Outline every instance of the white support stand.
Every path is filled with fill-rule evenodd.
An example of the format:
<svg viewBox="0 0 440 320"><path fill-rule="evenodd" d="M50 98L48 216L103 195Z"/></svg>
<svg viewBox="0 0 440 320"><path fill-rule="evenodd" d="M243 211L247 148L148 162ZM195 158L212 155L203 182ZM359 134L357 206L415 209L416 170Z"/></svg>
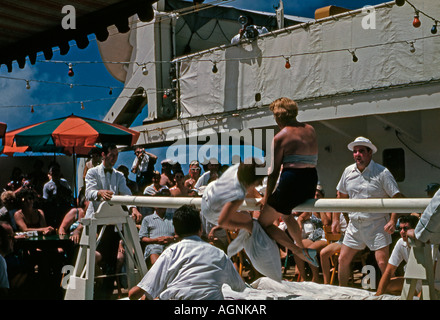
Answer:
<svg viewBox="0 0 440 320"><path fill-rule="evenodd" d="M431 245L421 242L417 240L409 239L410 241L411 249L404 277L404 285L402 290L401 299L404 300L412 300L415 292L417 283L419 280L422 282L421 299L426 300L433 300L437 299L434 283L434 269Z"/></svg>
<svg viewBox="0 0 440 320"><path fill-rule="evenodd" d="M65 295L65 300L93 300L94 296L95 270L95 254L97 243L97 232L98 226L109 226L122 225L122 233L120 233L121 238L124 242L126 255L126 265L128 285L130 288L138 284L146 273L147 269L142 252L138 235L138 231L132 217L122 209L121 205L111 205L106 202L102 202L97 211L92 218L82 219L81 222L84 226L79 245L79 251L73 273L69 278L69 280Z"/></svg>

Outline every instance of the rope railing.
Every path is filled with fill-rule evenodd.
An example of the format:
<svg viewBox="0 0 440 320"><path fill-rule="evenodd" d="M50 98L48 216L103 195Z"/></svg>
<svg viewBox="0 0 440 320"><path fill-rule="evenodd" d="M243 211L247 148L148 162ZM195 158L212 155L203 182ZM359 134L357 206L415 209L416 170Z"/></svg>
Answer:
<svg viewBox="0 0 440 320"><path fill-rule="evenodd" d="M422 213L430 202L431 198L388 198L366 199L337 199L329 198L327 199L311 199L294 208L294 211L301 212L359 212L382 213L414 213L412 212ZM193 205L200 209L202 199L198 197L165 197L143 196L118 196L114 195L108 204L129 205L133 205L143 207L172 208L177 208L186 204ZM254 198L247 198L239 209L244 210L260 210L259 201L262 199Z"/></svg>

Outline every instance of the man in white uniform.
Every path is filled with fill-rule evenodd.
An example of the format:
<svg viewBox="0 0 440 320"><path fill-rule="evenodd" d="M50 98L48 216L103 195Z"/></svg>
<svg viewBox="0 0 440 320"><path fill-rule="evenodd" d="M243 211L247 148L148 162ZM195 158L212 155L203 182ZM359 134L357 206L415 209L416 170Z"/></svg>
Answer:
<svg viewBox="0 0 440 320"><path fill-rule="evenodd" d="M131 191L127 186L125 177L123 173L113 168L118 158L118 150L115 144L104 144L102 150L102 163L99 165L88 170L85 179L86 187L85 196L90 202L84 218L92 218L95 212L98 208L101 202L110 200L114 194L119 195L132 195ZM96 249L96 263L106 268L105 273L109 274L114 273L120 238L119 233L111 226L107 226L104 232L101 240ZM136 223L141 223L142 219L142 215L135 206L126 206ZM102 290L107 294L111 293L110 288L107 290ZM103 299L107 298L104 295Z"/></svg>
<svg viewBox="0 0 440 320"><path fill-rule="evenodd" d="M339 262L339 284L347 287L350 274L350 269L353 258L357 252L362 250L367 246L375 253L375 257L382 274L385 270L389 256L389 246L391 243L391 234L394 232L397 220L397 213L377 213L351 212L349 215L349 224L346 230L340 255ZM390 171L386 168L372 160L372 156L377 150L376 146L368 139L363 137L358 137L352 142L348 144L348 149L353 152L355 163L349 166L345 169L337 186L337 198L363 199L372 198L398 198L403 197L398 188L397 183ZM333 214L332 231L334 232L339 231L339 224L340 212Z"/></svg>
<svg viewBox="0 0 440 320"><path fill-rule="evenodd" d="M173 217L173 223L176 234L183 239L179 242L168 247L159 257L138 285L130 289L129 297L132 301L144 297L149 300L157 298L164 300L223 300L222 285L227 284L235 291L242 291L246 288L245 284L235 268L232 262L223 251L200 239L202 227L199 211L193 206L185 205L176 210Z"/></svg>

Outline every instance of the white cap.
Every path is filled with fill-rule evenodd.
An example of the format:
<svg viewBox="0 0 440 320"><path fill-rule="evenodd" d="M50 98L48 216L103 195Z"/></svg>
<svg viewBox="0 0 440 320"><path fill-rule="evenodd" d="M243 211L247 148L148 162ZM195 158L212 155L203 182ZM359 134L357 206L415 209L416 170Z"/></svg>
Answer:
<svg viewBox="0 0 440 320"><path fill-rule="evenodd" d="M347 146L350 151L353 151L353 148L356 146L365 146L371 149L373 153L373 154L377 152L377 149L375 145L368 139L364 137L360 136L361 137L358 137L352 142L347 145L349 146Z"/></svg>

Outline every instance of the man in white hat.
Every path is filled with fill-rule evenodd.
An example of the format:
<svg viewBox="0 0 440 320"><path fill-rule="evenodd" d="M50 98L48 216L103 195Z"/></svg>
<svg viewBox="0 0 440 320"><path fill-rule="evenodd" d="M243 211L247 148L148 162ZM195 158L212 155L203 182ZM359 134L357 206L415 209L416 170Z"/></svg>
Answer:
<svg viewBox="0 0 440 320"><path fill-rule="evenodd" d="M356 253L368 246L370 250L374 252L377 263L382 273L384 272L386 267L389 256L389 246L392 242L391 235L395 230L397 219L397 213L381 213L349 212L349 224L346 230L340 255L339 262L339 284L347 287L350 274L350 269L352 260ZM372 156L377 150L376 146L368 139L364 137L358 137L352 142L348 144L348 149L353 152L355 163L345 168L341 178L337 186L337 198L363 199L370 198L397 198L404 197L399 191L396 180L388 169L372 160ZM339 231L339 221L340 213L333 213L332 231Z"/></svg>

